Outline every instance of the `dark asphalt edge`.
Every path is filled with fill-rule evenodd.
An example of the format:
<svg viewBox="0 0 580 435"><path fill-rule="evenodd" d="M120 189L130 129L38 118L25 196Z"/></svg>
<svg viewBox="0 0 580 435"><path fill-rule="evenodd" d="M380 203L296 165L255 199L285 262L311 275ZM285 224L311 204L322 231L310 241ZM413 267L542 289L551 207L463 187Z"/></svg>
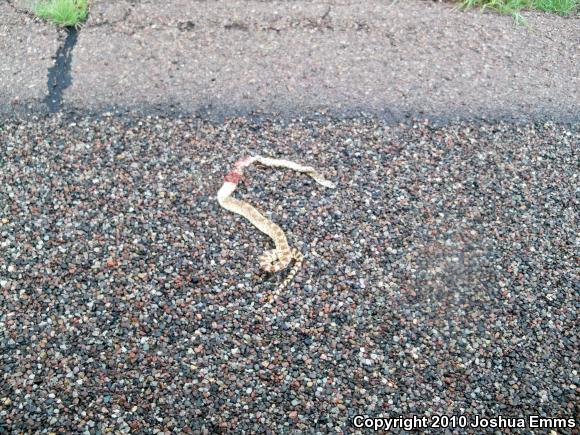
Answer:
<svg viewBox="0 0 580 435"><path fill-rule="evenodd" d="M580 108L564 108L555 115L551 109L537 110L544 115L525 114L515 109L507 111L487 109L476 114L462 110L450 110L444 113L428 113L390 108L380 109L356 106L338 110L333 110L326 108L315 109L302 107L287 106L278 110L261 110L254 107L221 107L208 104L200 106L195 110L184 109L177 104L143 104L136 106L109 106L92 109L85 107L79 107L63 104L58 111L54 111L46 104L46 98L41 102L36 100L14 104L3 103L0 95L0 122L29 121L38 120L58 114L65 118L77 119L82 117L97 118L112 116L129 119L150 116L156 116L164 118L193 118L203 121L222 122L228 119L241 117L257 123L279 119L284 122L299 120L307 121L314 120L328 120L371 119L380 121L386 125L411 124L415 122L428 120L431 125L438 126L467 123L474 125L505 123L520 125L551 122L559 125L580 126Z"/></svg>

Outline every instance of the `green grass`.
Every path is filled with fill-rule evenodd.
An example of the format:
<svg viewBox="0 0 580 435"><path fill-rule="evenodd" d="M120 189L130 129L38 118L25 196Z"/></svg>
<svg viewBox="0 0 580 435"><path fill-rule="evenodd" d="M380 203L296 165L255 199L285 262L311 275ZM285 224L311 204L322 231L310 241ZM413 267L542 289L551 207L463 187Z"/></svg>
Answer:
<svg viewBox="0 0 580 435"><path fill-rule="evenodd" d="M43 0L35 5L33 9L35 14L41 18L48 20L60 26L76 26L85 21L88 15L88 0Z"/></svg>
<svg viewBox="0 0 580 435"><path fill-rule="evenodd" d="M523 10L538 10L555 13L561 15L567 15L575 11L578 7L580 0L461 0L463 8L481 7L483 9L492 9L502 13L511 14L519 22L525 22L524 18L518 13Z"/></svg>

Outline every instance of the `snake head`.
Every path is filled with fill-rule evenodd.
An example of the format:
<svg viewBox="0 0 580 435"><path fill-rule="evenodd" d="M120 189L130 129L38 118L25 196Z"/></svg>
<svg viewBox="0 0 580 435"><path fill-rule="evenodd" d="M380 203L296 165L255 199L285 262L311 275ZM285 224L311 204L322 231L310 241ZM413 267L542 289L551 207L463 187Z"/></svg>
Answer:
<svg viewBox="0 0 580 435"><path fill-rule="evenodd" d="M278 257L277 252L274 248L273 250L268 250L263 253L259 258L259 263L261 268L266 271L272 273L277 272L283 269L285 265L282 263Z"/></svg>

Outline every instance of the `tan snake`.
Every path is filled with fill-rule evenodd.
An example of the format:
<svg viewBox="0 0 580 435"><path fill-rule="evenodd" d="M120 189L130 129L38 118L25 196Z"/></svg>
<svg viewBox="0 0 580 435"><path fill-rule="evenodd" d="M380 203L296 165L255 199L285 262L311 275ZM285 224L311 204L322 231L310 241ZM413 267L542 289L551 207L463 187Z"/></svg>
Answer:
<svg viewBox="0 0 580 435"><path fill-rule="evenodd" d="M278 272L284 269L294 260L294 265L285 279L278 287L277 291L282 290L294 277L302 265L303 255L298 249L290 247L283 229L260 213L255 207L244 201L236 199L231 196L243 176L243 169L255 163L259 163L268 167L287 168L298 172L307 174L320 184L329 188L334 188L335 184L325 179L314 167L300 165L291 161L258 156L254 156L241 159L236 162L233 170L224 177L224 183L217 194L217 199L220 205L225 209L238 214L249 220L256 228L270 237L274 241L275 249L265 251L259 258L259 263L262 269L269 272Z"/></svg>

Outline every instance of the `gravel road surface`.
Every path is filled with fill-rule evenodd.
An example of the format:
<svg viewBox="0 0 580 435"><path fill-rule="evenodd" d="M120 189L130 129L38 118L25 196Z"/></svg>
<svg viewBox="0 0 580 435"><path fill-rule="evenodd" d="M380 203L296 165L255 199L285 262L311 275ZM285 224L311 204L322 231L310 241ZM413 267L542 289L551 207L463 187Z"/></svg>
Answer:
<svg viewBox="0 0 580 435"><path fill-rule="evenodd" d="M242 431L280 433L350 431L354 415L402 415L525 416L578 417L578 145L580 141L578 126L547 124L464 124L436 127L423 123L402 127L374 119L341 120L330 118L289 122L238 118L216 123L193 118L53 116L36 120L3 122L0 133L0 431L98 433L114 430L146 433ZM236 195L256 205L286 230L290 243L307 255L304 267L274 305L266 303L281 276L260 274L256 258L271 242L240 217L221 209L214 197L232 163L241 156L256 153L284 157L315 166L339 185L329 190L294 172L254 168Z"/></svg>

